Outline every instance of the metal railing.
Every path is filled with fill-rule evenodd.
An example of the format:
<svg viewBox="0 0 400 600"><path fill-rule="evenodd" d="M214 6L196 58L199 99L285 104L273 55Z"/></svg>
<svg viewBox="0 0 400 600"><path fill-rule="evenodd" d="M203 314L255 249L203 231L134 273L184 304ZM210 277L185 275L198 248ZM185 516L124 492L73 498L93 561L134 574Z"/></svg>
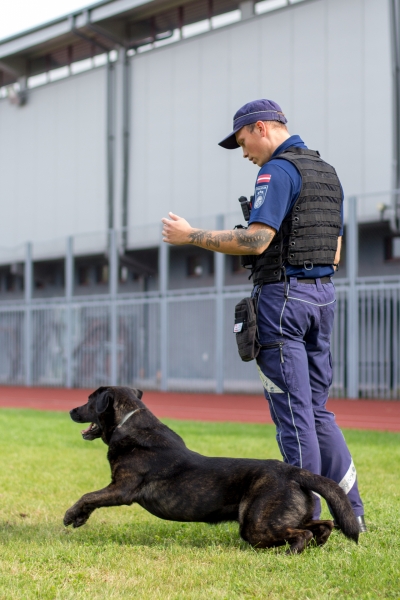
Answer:
<svg viewBox="0 0 400 600"><path fill-rule="evenodd" d="M44 299L32 298L32 246L27 245L25 265L25 297L16 303L0 303L0 384L94 388L99 385L122 384L147 389L250 393L263 393L254 363L242 363L238 355L233 333L233 317L235 303L250 292L250 286L225 286L225 256L216 253L214 287L173 290L169 289L169 247L161 242L159 249L159 289L150 293L118 294L118 253L117 232L111 231L108 244L110 277L109 294L81 297L73 295L73 260L71 239L67 244L65 267L65 297ZM332 342L334 377L331 392L332 397L400 398L400 277L357 277L357 228L351 224L356 215L356 200L349 203L349 223L347 233L347 279L336 279L337 307ZM221 216L216 225L223 228Z"/></svg>

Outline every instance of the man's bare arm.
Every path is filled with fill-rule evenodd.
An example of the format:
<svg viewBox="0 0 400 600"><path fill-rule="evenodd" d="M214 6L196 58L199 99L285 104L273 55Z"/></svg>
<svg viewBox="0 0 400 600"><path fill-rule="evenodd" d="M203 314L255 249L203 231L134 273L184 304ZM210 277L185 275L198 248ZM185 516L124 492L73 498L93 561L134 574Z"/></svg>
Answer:
<svg viewBox="0 0 400 600"><path fill-rule="evenodd" d="M267 248L276 232L267 226L256 227L259 224L255 224L246 229L241 229L226 231L195 230L188 235L189 243L195 245L208 249L225 253L234 254L260 254Z"/></svg>
<svg viewBox="0 0 400 600"><path fill-rule="evenodd" d="M339 265L341 254L342 240L342 236L338 237L336 253L335 255L334 262L335 265ZM339 269L337 268L339 267L334 267L335 270Z"/></svg>
<svg viewBox="0 0 400 600"><path fill-rule="evenodd" d="M227 254L236 255L258 255L265 251L271 242L276 232L273 228L261 223L254 223L250 225L248 229L239 229L224 231L217 231L197 229L192 228L186 220L169 213L171 219L163 219L163 241L176 245L181 245L188 244L215 251Z"/></svg>

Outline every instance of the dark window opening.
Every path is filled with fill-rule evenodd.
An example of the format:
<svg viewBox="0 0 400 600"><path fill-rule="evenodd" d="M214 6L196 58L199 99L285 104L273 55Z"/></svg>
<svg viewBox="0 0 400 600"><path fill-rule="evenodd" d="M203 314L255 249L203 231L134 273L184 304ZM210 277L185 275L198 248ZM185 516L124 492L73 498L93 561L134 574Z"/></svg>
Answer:
<svg viewBox="0 0 400 600"><path fill-rule="evenodd" d="M216 253L214 252L209 252L208 257L208 274L210 275L214 275L215 269L215 259Z"/></svg>
<svg viewBox="0 0 400 600"><path fill-rule="evenodd" d="M400 236L393 236L385 239L385 261L400 261Z"/></svg>
<svg viewBox="0 0 400 600"><path fill-rule="evenodd" d="M121 268L120 266L119 280L121 284L127 283L129 278L129 270L127 266L122 266Z"/></svg>
<svg viewBox="0 0 400 600"><path fill-rule="evenodd" d="M246 270L241 264L241 256L237 255L233 255L232 257L231 255L231 270L233 274L242 274L247 272L247 268Z"/></svg>
<svg viewBox="0 0 400 600"><path fill-rule="evenodd" d="M90 274L89 267L85 266L79 266L78 269L78 285L84 286L89 285L90 281Z"/></svg>
<svg viewBox="0 0 400 600"><path fill-rule="evenodd" d="M11 273L10 272L6 274L6 290L9 291L14 291L16 286L16 280L15 276Z"/></svg>
<svg viewBox="0 0 400 600"><path fill-rule="evenodd" d="M108 283L109 275L109 270L108 265L97 265L95 269L95 280L97 284L106 284Z"/></svg>
<svg viewBox="0 0 400 600"><path fill-rule="evenodd" d="M190 277L201 277L203 274L203 267L201 263L201 258L198 256L188 256L187 259L187 276Z"/></svg>

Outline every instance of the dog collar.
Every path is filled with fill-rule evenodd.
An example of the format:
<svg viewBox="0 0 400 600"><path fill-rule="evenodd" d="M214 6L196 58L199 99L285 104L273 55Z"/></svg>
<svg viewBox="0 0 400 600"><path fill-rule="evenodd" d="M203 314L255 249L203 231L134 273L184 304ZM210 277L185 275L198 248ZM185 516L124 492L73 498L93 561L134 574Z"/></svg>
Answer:
<svg viewBox="0 0 400 600"><path fill-rule="evenodd" d="M122 427L123 424L133 415L137 412L143 409L141 408L137 408L139 409L135 409L135 410L128 413L127 413L121 422L117 427L118 428Z"/></svg>

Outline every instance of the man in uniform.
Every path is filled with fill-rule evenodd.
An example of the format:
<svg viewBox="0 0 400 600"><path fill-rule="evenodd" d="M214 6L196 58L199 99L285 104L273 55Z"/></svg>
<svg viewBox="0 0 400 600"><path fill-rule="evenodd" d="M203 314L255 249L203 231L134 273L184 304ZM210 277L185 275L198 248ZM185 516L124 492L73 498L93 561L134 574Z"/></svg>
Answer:
<svg viewBox="0 0 400 600"><path fill-rule="evenodd" d="M171 213L163 221L163 241L177 245L190 244L203 248L228 254L244 256L244 263L251 268L257 307L258 336L262 347L257 359L257 366L276 429L278 444L284 461L335 480L348 495L362 532L366 531L363 506L358 489L355 467L343 436L326 404L332 379L330 340L334 320L335 292L331 277L339 266L343 216L343 192L335 170L321 159L318 152L309 151L299 136L289 134L286 126L287 120L280 107L273 101L263 99L248 103L237 111L233 120L233 132L218 144L225 149L242 148L243 156L259 167L248 229L221 231L195 229L184 219ZM318 520L320 513L320 500L316 496L314 518Z"/></svg>

